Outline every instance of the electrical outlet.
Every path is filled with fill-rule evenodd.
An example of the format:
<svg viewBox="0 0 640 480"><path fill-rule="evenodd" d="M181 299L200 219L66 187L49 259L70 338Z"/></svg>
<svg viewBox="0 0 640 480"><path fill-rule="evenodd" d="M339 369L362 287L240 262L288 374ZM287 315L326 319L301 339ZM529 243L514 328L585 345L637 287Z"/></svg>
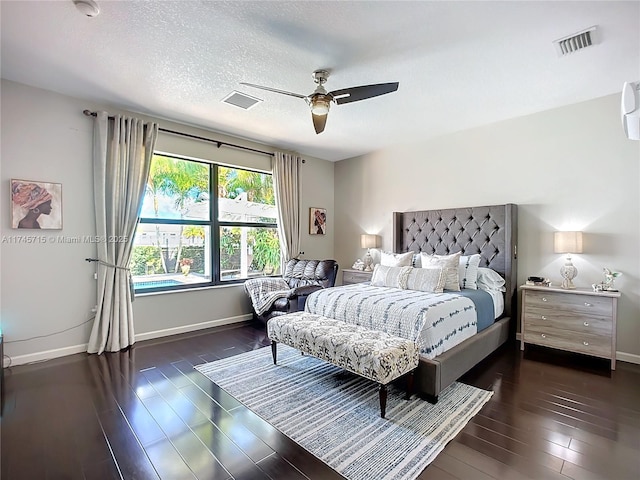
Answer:
<svg viewBox="0 0 640 480"><path fill-rule="evenodd" d="M98 278L97 273L96 271L93 275L94 280L97 280Z"/></svg>
<svg viewBox="0 0 640 480"><path fill-rule="evenodd" d="M93 306L95 307L92 307L91 311L92 313L96 313L98 308L97 309L97 305Z"/></svg>

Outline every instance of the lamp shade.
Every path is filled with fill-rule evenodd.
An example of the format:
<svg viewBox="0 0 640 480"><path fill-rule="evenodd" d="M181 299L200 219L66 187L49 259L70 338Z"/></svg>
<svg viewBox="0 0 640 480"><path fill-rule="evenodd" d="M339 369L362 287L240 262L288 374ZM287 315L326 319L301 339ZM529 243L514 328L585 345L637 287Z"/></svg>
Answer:
<svg viewBox="0 0 640 480"><path fill-rule="evenodd" d="M379 242L380 238L378 235L370 234L362 234L361 237L361 248L376 248L380 246Z"/></svg>
<svg viewBox="0 0 640 480"><path fill-rule="evenodd" d="M578 231L563 231L554 233L554 253L583 253L583 241L582 232Z"/></svg>

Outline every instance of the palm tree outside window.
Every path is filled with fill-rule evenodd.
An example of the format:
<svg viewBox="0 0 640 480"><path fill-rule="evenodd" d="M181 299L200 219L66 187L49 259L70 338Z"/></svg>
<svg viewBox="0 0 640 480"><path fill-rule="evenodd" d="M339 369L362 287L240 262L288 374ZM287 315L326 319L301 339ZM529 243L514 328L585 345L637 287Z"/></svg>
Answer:
<svg viewBox="0 0 640 480"><path fill-rule="evenodd" d="M153 158L139 223L136 233L130 268L133 276L136 292L147 292L188 288L242 281L256 276L280 274L280 247L277 230L277 210L275 204L272 175L267 173L156 154Z"/></svg>

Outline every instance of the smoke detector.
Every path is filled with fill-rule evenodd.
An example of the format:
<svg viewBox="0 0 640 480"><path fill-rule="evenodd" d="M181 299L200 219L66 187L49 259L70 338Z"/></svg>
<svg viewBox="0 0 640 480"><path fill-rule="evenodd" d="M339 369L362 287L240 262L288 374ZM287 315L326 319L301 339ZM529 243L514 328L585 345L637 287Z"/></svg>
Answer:
<svg viewBox="0 0 640 480"><path fill-rule="evenodd" d="M597 26L593 26L584 30L560 39L553 41L558 56L564 56L594 45L594 44L598 43Z"/></svg>
<svg viewBox="0 0 640 480"><path fill-rule="evenodd" d="M78 11L79 11L84 15L90 17L94 17L96 16L101 12L97 4L94 0L73 0L73 2Z"/></svg>

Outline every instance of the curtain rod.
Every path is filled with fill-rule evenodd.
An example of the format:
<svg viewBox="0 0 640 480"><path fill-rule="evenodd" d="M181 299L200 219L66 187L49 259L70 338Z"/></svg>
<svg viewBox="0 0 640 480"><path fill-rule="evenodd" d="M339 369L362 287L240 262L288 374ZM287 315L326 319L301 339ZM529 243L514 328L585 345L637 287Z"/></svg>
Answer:
<svg viewBox="0 0 640 480"><path fill-rule="evenodd" d="M172 130L159 127L159 131L204 141L216 144L219 149L223 145L230 147L241 149L270 156L274 156L274 153L263 151L256 149L226 142L214 140L204 137L189 134ZM88 110L84 110L83 113L87 116L97 116L97 112L95 112ZM113 118L111 115L109 118Z"/></svg>

